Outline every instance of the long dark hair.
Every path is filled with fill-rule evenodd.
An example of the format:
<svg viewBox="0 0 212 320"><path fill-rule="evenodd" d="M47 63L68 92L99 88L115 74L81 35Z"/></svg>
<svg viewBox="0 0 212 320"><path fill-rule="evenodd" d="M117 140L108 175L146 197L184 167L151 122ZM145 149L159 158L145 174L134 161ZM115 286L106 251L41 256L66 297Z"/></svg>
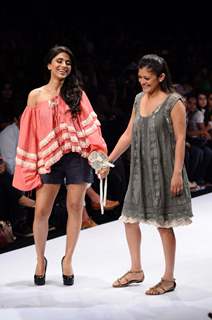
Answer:
<svg viewBox="0 0 212 320"><path fill-rule="evenodd" d="M165 78L164 79L160 84L161 90L165 92L173 92L175 91L173 86L169 69L166 61L161 57L155 54L148 54L146 55L145 55L139 60L138 67L140 69L144 67L145 67L151 70L151 71L159 77L163 72L165 74Z"/></svg>
<svg viewBox="0 0 212 320"><path fill-rule="evenodd" d="M47 66L51 62L53 58L62 52L64 52L68 54L70 58L71 62L71 68L72 66L71 72L65 79L60 91L61 96L70 108L71 113L73 118L76 118L77 114L79 114L81 110L80 109L80 102L82 95L82 90L80 87L78 78L77 73L77 69L75 60L74 56L72 52L68 47L56 45L50 49L45 62Z"/></svg>

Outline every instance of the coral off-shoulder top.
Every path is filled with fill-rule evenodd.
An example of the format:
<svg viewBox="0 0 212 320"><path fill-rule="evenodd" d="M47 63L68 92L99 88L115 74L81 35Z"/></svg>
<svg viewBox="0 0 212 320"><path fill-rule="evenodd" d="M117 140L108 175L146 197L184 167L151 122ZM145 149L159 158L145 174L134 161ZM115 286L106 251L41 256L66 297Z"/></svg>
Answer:
<svg viewBox="0 0 212 320"><path fill-rule="evenodd" d="M19 139L16 157L16 164L13 181L13 186L24 191L29 191L42 185L40 174L50 173L52 165L58 161L65 153L74 152L81 154L81 156L87 158L90 153L95 150L107 153L107 147L101 133L100 124L85 92L83 90L81 101L81 111L74 120L71 115L70 109L61 96L57 96L50 100L41 102L34 106L26 106L26 107L21 117Z"/></svg>

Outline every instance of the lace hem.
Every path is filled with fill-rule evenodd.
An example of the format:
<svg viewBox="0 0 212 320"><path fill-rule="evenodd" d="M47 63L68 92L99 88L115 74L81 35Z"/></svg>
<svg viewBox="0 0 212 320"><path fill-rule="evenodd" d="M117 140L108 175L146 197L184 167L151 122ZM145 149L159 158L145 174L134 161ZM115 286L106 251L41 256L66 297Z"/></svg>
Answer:
<svg viewBox="0 0 212 320"><path fill-rule="evenodd" d="M192 223L192 220L189 218L188 217L184 218L178 218L174 219L171 221L165 221L164 223L160 223L156 220L152 219L147 220L143 219L129 217L122 215L121 215L119 219L120 220L125 223L142 223L154 225L156 227L166 228L170 228L179 226L188 225Z"/></svg>

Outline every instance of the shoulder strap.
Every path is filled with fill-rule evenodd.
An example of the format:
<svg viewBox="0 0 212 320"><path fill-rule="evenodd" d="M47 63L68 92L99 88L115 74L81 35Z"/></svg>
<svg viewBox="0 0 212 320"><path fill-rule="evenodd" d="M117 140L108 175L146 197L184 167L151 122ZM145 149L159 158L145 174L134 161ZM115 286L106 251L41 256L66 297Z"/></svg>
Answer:
<svg viewBox="0 0 212 320"><path fill-rule="evenodd" d="M171 93L168 99L165 107L167 112L169 112L170 113L173 108L177 102L177 101L181 100L184 104L185 102L185 101L183 97L183 96L176 92L172 93Z"/></svg>
<svg viewBox="0 0 212 320"><path fill-rule="evenodd" d="M143 95L143 92L140 92L140 93L136 95L134 102L133 108L133 110L134 108L136 115L138 111L139 113L139 108L141 99Z"/></svg>

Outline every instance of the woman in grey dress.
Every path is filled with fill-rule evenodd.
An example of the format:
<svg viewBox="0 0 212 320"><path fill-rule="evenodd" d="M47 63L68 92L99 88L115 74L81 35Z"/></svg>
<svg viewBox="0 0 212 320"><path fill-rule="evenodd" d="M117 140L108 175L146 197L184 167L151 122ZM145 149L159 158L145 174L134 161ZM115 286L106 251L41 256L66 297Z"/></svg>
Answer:
<svg viewBox="0 0 212 320"><path fill-rule="evenodd" d="M113 283L113 287L124 287L132 283L138 283L144 281L144 273L142 269L140 254L141 234L139 223L148 223L157 227L162 241L165 261L165 269L160 282L148 290L146 294L153 295L166 293L174 290L176 286L174 275L174 269L176 242L173 227L190 224L192 215L191 200L187 176L184 166L184 160L186 125L186 112L182 97L173 90L169 70L166 61L161 57L153 54L143 56L139 62L138 71L138 79L143 91L136 96L130 121L126 130L120 138L109 157L109 161L115 161L131 144L131 167L129 184L124 203L121 219L125 224L125 229L131 260L131 267L129 271Z"/></svg>

